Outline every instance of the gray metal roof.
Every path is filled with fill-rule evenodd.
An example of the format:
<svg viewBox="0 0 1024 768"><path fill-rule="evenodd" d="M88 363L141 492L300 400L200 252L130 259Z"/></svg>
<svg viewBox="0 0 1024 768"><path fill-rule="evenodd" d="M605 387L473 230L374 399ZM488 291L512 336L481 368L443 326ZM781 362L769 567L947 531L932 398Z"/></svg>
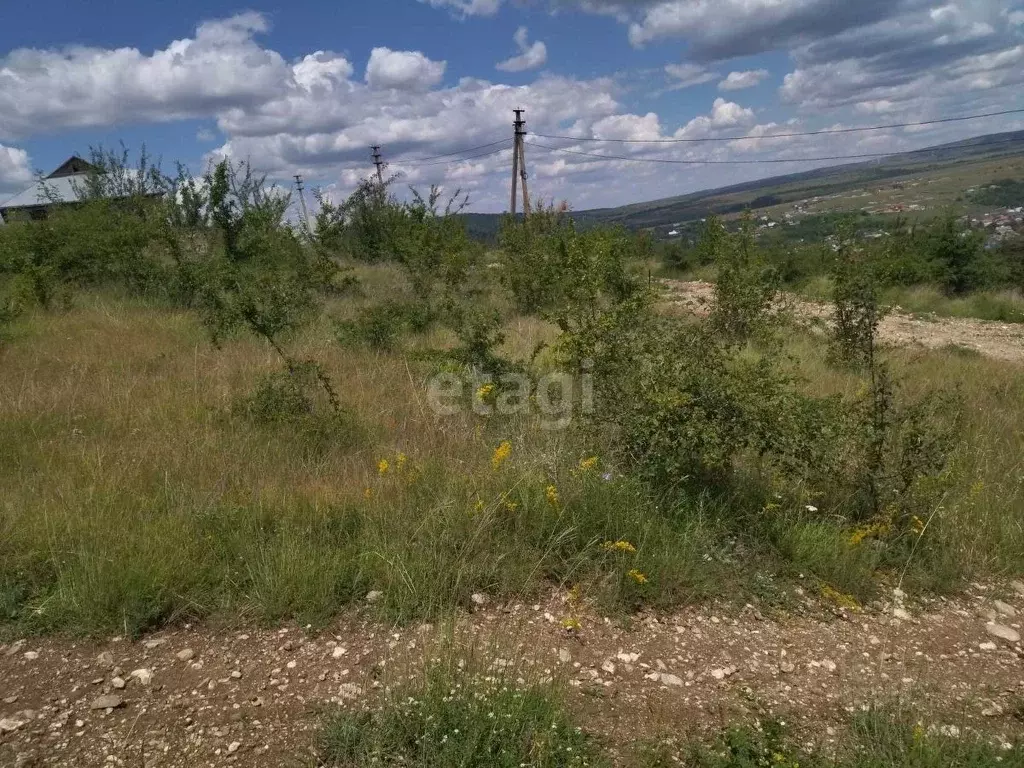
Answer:
<svg viewBox="0 0 1024 768"><path fill-rule="evenodd" d="M28 189L1 203L0 204L0 211L12 208L30 207L49 204L52 200L44 191L44 187L49 190L62 202L76 202L79 198L75 190L75 186L84 187L89 174L75 174L71 175L48 179L35 183Z"/></svg>

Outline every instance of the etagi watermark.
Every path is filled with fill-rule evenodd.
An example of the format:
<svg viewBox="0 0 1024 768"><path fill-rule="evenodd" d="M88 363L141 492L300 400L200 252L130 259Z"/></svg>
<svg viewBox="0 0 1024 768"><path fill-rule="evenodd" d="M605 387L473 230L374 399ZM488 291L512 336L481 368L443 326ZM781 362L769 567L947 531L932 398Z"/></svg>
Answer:
<svg viewBox="0 0 1024 768"><path fill-rule="evenodd" d="M575 414L591 414L594 408L593 361L585 360L577 374L557 370L536 378L521 373L508 373L496 377L488 374L464 374L445 372L433 376L428 384L428 403L435 413L442 416L452 416L465 411L468 407L473 413L485 417L496 415L508 416L535 413L539 414L541 428L553 430L566 428L571 422Z"/></svg>

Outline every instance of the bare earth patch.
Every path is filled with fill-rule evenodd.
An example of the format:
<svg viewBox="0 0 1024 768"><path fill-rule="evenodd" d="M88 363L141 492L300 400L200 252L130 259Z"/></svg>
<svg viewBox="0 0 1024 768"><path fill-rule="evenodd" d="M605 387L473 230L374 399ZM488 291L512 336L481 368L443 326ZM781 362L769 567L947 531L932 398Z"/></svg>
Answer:
<svg viewBox="0 0 1024 768"><path fill-rule="evenodd" d="M973 350L990 358L1019 363L1024 362L1024 325L960 318L923 319L895 311L884 317L879 327L879 337L882 342L902 346L919 346L931 349L950 347L960 347ZM666 300L696 314L707 314L713 301L714 287L712 283L697 281L690 282L667 279L660 281ZM806 301L787 295L786 302L799 318L814 322L827 320L831 313L831 306L825 303Z"/></svg>
<svg viewBox="0 0 1024 768"><path fill-rule="evenodd" d="M579 632L562 629L566 598L554 595L545 605L490 606L459 618L455 632L459 646L496 672L533 679L550 676L565 683L579 721L621 755L635 739L696 736L768 713L788 719L804 737L824 744L838 738L851 712L870 703L912 699L932 724L972 728L1010 740L1024 732L1017 717L1024 690L1023 648L1012 640L1024 602L1019 593L977 585L960 599L927 601L904 615L898 605L878 604L863 612L828 607L802 597L807 614L769 619L754 608L696 607L668 616L642 615L624 623L584 614ZM266 766L313 765L315 735L325 706L364 706L436 652L444 630L426 624L392 628L357 616L318 632L297 627L277 629L174 629L133 641L121 638L93 641L27 638L0 647L0 766Z"/></svg>

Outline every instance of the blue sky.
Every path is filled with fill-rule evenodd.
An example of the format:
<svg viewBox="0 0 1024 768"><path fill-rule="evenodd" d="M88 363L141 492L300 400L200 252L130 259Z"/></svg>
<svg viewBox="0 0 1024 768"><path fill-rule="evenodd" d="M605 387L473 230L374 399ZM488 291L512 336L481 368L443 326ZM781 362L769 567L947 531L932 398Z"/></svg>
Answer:
<svg viewBox="0 0 1024 768"><path fill-rule="evenodd" d="M499 145L493 155L463 159L458 151L510 137L513 106L525 106L530 130L578 139L537 139L527 153L534 195L567 200L577 208L627 203L814 167L809 162L763 163L767 160L905 150L982 133L1024 127L1020 114L934 127L794 139L770 139L776 133L921 120L1024 106L1024 0L499 0L415 0L254 2L107 0L101 12L80 0L56 0L40 10L7 11L0 32L0 198L25 186L36 169L47 170L94 144L146 145L168 165L179 159L197 171L219 157L247 158L276 179L303 172L310 184L344 196L370 169L367 144L381 143L392 168L414 185L437 183L469 191L474 210L501 210L507 203L510 151ZM659 165L625 161L599 161L546 148L679 160L758 161L732 165ZM705 139L737 136L754 138L739 142L656 144L604 143L590 139ZM416 165L415 159L456 152L440 164Z"/></svg>

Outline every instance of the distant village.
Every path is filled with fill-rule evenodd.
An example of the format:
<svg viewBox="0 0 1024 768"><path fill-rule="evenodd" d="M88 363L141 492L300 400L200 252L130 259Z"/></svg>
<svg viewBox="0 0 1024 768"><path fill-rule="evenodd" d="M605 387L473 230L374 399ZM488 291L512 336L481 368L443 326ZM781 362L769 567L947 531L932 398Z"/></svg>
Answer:
<svg viewBox="0 0 1024 768"><path fill-rule="evenodd" d="M782 226L792 227L809 218L841 212L845 206L836 206L836 201L850 202L859 198L878 197L879 190L856 189L825 196L817 196L793 202L786 211L755 215L757 233L763 234ZM995 248L1008 239L1024 236L1024 205L1003 206L981 213L964 214L963 219L968 221L972 227L988 232L985 248ZM860 212L869 216L887 216L915 214L938 208L928 205L931 197L923 196L918 199L869 204L859 208ZM692 238L697 222L677 222L659 233L666 239ZM950 180L945 178L919 182L895 181L883 190L902 197L902 190L909 190L921 186ZM967 200L978 193L998 189L997 185L969 188L965 192ZM871 239L885 237L886 231L879 229L861 233L865 237Z"/></svg>

